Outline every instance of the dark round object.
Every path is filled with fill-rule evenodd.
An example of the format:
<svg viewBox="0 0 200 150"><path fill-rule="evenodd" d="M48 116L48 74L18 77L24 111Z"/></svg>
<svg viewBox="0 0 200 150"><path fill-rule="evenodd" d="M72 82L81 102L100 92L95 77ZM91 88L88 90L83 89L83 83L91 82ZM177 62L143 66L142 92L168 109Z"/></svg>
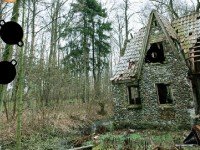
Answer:
<svg viewBox="0 0 200 150"><path fill-rule="evenodd" d="M13 59L11 62L7 61L1 61L0 64L0 73L1 71L0 76L0 84L7 84L13 81L16 75L16 70L15 66L17 65L17 61Z"/></svg>
<svg viewBox="0 0 200 150"><path fill-rule="evenodd" d="M23 46L23 40L22 42L23 34L23 30L21 26L17 23L13 21L5 22L4 20L0 20L0 35L2 39L6 44L10 44L11 45L16 44L21 47Z"/></svg>

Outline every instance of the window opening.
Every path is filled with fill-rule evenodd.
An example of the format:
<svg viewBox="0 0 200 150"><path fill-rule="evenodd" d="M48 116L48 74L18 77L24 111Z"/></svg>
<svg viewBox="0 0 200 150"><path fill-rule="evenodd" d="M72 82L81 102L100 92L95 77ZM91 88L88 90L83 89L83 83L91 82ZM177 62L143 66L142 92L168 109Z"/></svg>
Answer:
<svg viewBox="0 0 200 150"><path fill-rule="evenodd" d="M149 50L148 50L145 58L145 62L148 63L155 63L160 62L158 63L163 63L165 60L164 54L163 47L162 43L154 43L152 44L151 45Z"/></svg>
<svg viewBox="0 0 200 150"><path fill-rule="evenodd" d="M157 84L157 88L158 98L160 104L172 104L172 99L171 95L170 88L169 84L159 83L161 84Z"/></svg>
<svg viewBox="0 0 200 150"><path fill-rule="evenodd" d="M129 104L133 105L136 104L138 105L142 103L141 102L139 95L139 91L138 87L132 86L128 86L128 90L129 100Z"/></svg>
<svg viewBox="0 0 200 150"><path fill-rule="evenodd" d="M155 21L154 19L153 24L155 27L158 26L156 19Z"/></svg>
<svg viewBox="0 0 200 150"><path fill-rule="evenodd" d="M129 60L128 70L129 69L133 69L135 66L135 62L131 60Z"/></svg>

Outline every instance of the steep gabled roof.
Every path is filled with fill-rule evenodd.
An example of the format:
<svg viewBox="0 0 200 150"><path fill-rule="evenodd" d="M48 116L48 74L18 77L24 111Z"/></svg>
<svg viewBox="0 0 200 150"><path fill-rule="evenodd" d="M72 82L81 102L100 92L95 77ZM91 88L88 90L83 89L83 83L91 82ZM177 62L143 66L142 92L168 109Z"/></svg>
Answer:
<svg viewBox="0 0 200 150"><path fill-rule="evenodd" d="M168 20L163 17L153 10L150 15L147 27L143 28L138 32L135 35L131 40L127 46L126 52L125 53L123 57L121 57L119 62L117 66L116 67L116 71L111 79L111 81L115 82L126 81L131 81L139 78L145 56L146 51L148 43L149 36L153 18L154 18L154 16L160 25L166 37L166 38L170 43L170 45L174 48L172 49L176 49L171 38L176 39L178 39L178 37L175 31Z"/></svg>
<svg viewBox="0 0 200 150"><path fill-rule="evenodd" d="M173 39L175 39L180 42L180 45L182 49L183 49L185 53L188 53L190 48L192 48L196 43L198 38L200 38L200 13L196 13L186 16L180 18L176 20L175 20L171 23L164 17L156 12L157 11L153 10L150 15L149 19L148 24L145 28L143 28L138 32L136 33L134 37L127 46L127 48L124 56L120 58L120 60L116 68L116 71L114 75L111 79L113 81L124 81L128 80L131 81L135 79L139 79L147 48L149 40L149 36L151 28L153 18L155 18L158 22L165 36L167 41L169 42L171 47L175 52L180 59L183 59L183 56L179 53L177 48L174 44ZM135 63L130 63L130 62L134 62Z"/></svg>
<svg viewBox="0 0 200 150"><path fill-rule="evenodd" d="M118 82L122 81L123 80L130 80L134 79L134 77L137 71L138 63L140 55L141 49L142 49L143 41L145 34L145 28L143 28L138 31L138 32L134 34L134 36L129 42L127 45L127 48L123 57L121 57L119 62L116 67L116 70L113 77L112 76L111 81Z"/></svg>
<svg viewBox="0 0 200 150"><path fill-rule="evenodd" d="M165 36L167 41L168 41L170 46L172 47L170 48L174 50L176 55L177 55L177 57L181 59L182 58L179 53L177 48L174 44L173 40L171 39L178 39L178 37L172 26L170 25L169 21L162 16L158 14L155 10L153 10L150 15L146 32L142 50L140 59L138 63L138 72L137 77L139 80L141 72L143 63L144 63L144 59L146 54L147 48L147 47L149 40L150 32L153 19L154 16L160 26Z"/></svg>
<svg viewBox="0 0 200 150"><path fill-rule="evenodd" d="M163 25L170 37L172 37L174 39L178 39L178 36L176 32L167 18L164 17L155 11L154 14L158 15L157 16L161 21Z"/></svg>
<svg viewBox="0 0 200 150"><path fill-rule="evenodd" d="M179 18L180 19L175 20L172 22L172 26L173 26L178 36L181 47L184 51L186 54L189 50L189 48L193 47L197 41L197 38L200 37L200 13L193 13L193 14Z"/></svg>

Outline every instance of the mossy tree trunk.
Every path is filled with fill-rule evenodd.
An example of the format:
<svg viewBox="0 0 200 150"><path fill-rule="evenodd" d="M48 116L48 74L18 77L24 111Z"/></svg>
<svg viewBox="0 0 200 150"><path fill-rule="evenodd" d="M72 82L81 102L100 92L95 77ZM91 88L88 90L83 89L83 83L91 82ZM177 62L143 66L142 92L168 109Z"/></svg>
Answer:
<svg viewBox="0 0 200 150"><path fill-rule="evenodd" d="M18 81L17 79L18 83L17 82L18 86L17 97L16 103L17 113L17 119L16 136L16 150L20 150L22 149L21 146L21 137L22 131L21 133L22 127L22 117L23 103L22 98L23 100L24 82L24 48L22 48L24 47L20 48L19 59L19 64ZM23 0L23 4L22 21L22 28L24 28L25 11L25 0Z"/></svg>
<svg viewBox="0 0 200 150"><path fill-rule="evenodd" d="M4 60L8 61L11 57L13 53L13 46L11 45L6 44L3 54L2 60ZM17 22L18 21L19 13L20 0L17 0L13 7L13 9L11 21ZM7 86L8 85L0 85L0 109L3 101L3 95Z"/></svg>

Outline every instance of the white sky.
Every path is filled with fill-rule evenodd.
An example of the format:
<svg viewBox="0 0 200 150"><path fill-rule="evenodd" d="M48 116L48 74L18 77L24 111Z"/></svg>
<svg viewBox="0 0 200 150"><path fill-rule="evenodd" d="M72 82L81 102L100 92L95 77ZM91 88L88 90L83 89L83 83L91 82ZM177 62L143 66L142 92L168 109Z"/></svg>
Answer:
<svg viewBox="0 0 200 150"><path fill-rule="evenodd" d="M122 5L123 4L123 0L97 0L102 2L104 7L106 7L107 10L109 14L108 16L110 21L113 21L117 11L120 11L120 9L119 9ZM139 10L150 2L149 0L130 0L131 5L130 7L129 14L139 11ZM140 22L138 14L137 13L133 15L129 23L129 27L134 29L133 30L132 33L137 31L143 26ZM44 21L41 17L38 17L38 22L36 22L36 31L40 30L41 27L45 25L43 25ZM179 1L184 1L189 4L195 3L197 1L195 0L175 0L176 2ZM112 47L115 51L116 54L113 54L117 56L119 52L119 48L118 50L117 47ZM38 15L46 18L48 16L44 15L46 12L42 12ZM68 0L68 6L65 7L68 7L70 2L75 2L75 0ZM48 37L47 35L46 37L49 42L50 38L49 35ZM53 0L42 0L46 2L49 1L49 2ZM37 38L36 40L41 40L41 37ZM114 7L116 10L111 11ZM8 4L11 6L14 4ZM48 20L44 20L47 21L48 23ZM114 24L113 24L114 26L116 25ZM118 61L117 59L116 62ZM120 12L119 13L120 15Z"/></svg>
<svg viewBox="0 0 200 150"><path fill-rule="evenodd" d="M124 4L123 0L100 0L101 2L106 4L106 8L107 8L109 12L112 8L113 10L113 4L119 10L115 11L117 10L110 12L109 16L109 20L113 20L113 16L115 16L117 11L121 10L118 8L122 7L123 2ZM130 0L131 5L130 7L129 14L140 11L140 10L146 6L151 5L151 4L150 0ZM141 23L141 19L140 21L138 13L135 13L131 18L129 23L129 27L134 29L133 30L132 33L136 32L141 28L144 26ZM113 48L112 46L113 52L113 66L114 66L118 63L119 59L119 50L115 45ZM175 0L175 2L180 2L187 4L191 6L194 4L196 4L196 0ZM150 9L149 12L151 11ZM147 9L149 9L148 7Z"/></svg>

